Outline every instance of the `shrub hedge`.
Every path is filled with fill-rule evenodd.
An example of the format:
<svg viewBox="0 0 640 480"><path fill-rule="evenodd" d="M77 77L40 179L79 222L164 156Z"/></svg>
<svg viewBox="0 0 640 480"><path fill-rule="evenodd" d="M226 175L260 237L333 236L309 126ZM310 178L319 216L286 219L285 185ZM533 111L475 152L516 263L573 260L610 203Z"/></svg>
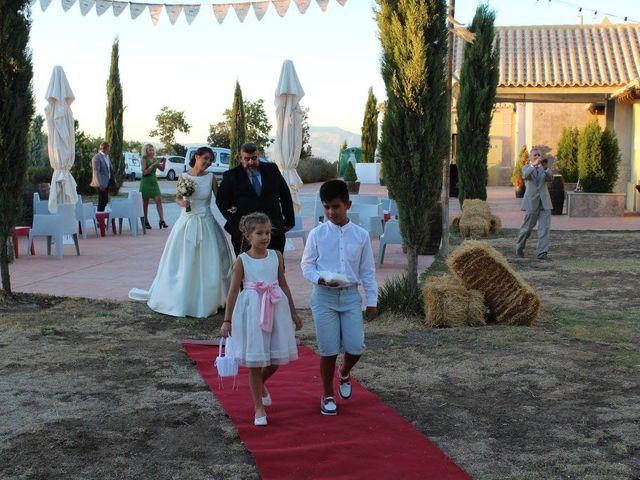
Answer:
<svg viewBox="0 0 640 480"><path fill-rule="evenodd" d="M323 182L337 177L337 163L331 163L322 158L316 157L310 157L306 159L300 159L299 163L297 167L297 171L303 183L310 183Z"/></svg>

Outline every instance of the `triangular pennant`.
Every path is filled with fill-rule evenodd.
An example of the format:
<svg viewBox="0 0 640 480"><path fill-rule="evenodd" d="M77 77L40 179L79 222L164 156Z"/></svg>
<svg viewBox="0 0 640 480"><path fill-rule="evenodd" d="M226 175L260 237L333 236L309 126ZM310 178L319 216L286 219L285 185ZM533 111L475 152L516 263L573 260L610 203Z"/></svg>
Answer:
<svg viewBox="0 0 640 480"><path fill-rule="evenodd" d="M96 12L98 16L100 16L107 10L111 7L112 3L111 1L107 0L96 0ZM115 3L114 5L114 11L115 9ZM123 7L124 9L124 4Z"/></svg>
<svg viewBox="0 0 640 480"><path fill-rule="evenodd" d="M130 7L131 19L135 19L143 12L147 5L145 4L140 4L130 3Z"/></svg>
<svg viewBox="0 0 640 480"><path fill-rule="evenodd" d="M244 2L242 3L237 3L233 4L233 7L237 15L240 22L242 23L245 19L248 13L251 6L251 2Z"/></svg>
<svg viewBox="0 0 640 480"><path fill-rule="evenodd" d="M275 7L277 12L280 17L284 17L288 9L290 4L290 0L273 0L274 7Z"/></svg>
<svg viewBox="0 0 640 480"><path fill-rule="evenodd" d="M308 8L311 2L311 0L294 0L300 13L304 14Z"/></svg>
<svg viewBox="0 0 640 480"><path fill-rule="evenodd" d="M171 5L167 4L166 7L166 11L169 18L171 24L174 25L181 12L184 6L180 5Z"/></svg>
<svg viewBox="0 0 640 480"><path fill-rule="evenodd" d="M112 1L114 17L117 17L124 11L129 4L130 3L126 2L114 1L113 3Z"/></svg>
<svg viewBox="0 0 640 480"><path fill-rule="evenodd" d="M52 0L40 0L41 9L44 11L48 8Z"/></svg>
<svg viewBox="0 0 640 480"><path fill-rule="evenodd" d="M270 1L268 0L266 1L261 1L253 3L254 12L256 16L259 21L263 18L267 10L270 3Z"/></svg>
<svg viewBox="0 0 640 480"><path fill-rule="evenodd" d="M195 18L198 14L199 13L200 5L186 5L188 6L184 6L184 13L188 24L190 25Z"/></svg>
<svg viewBox="0 0 640 480"><path fill-rule="evenodd" d="M62 7L65 12L67 11L75 4L76 0L62 0Z"/></svg>
<svg viewBox="0 0 640 480"><path fill-rule="evenodd" d="M91 9L95 3L95 0L80 0L80 10L82 15L85 16Z"/></svg>
<svg viewBox="0 0 640 480"><path fill-rule="evenodd" d="M162 4L149 4L149 10L153 25L156 26L158 23L164 5Z"/></svg>
<svg viewBox="0 0 640 480"><path fill-rule="evenodd" d="M230 6L230 4L215 4L213 5L212 5L214 13L215 16L219 23L220 24L223 22L224 18L225 18Z"/></svg>
<svg viewBox="0 0 640 480"><path fill-rule="evenodd" d="M342 6L344 6L345 5L347 0L337 0L338 3Z"/></svg>
<svg viewBox="0 0 640 480"><path fill-rule="evenodd" d="M317 3L323 12L326 12L329 0L316 0Z"/></svg>

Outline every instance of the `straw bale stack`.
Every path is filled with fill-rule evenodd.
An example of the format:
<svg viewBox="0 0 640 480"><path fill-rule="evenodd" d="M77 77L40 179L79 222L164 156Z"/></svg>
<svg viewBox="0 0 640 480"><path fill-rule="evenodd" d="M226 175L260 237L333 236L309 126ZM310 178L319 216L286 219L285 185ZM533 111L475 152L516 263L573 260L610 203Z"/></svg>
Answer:
<svg viewBox="0 0 640 480"><path fill-rule="evenodd" d="M503 256L493 248L484 242L470 240L465 242L450 255L447 262L453 274L460 279L466 288L480 290L484 295L485 303L495 315L497 322L514 325L530 325L538 319L541 301L536 291L523 280L516 272L512 270Z"/></svg>
<svg viewBox="0 0 640 480"><path fill-rule="evenodd" d="M499 233L501 229L501 221L497 216L493 215L487 202L479 199L469 199L464 201L462 212L457 222L457 226L460 232L463 237L486 237L491 233Z"/></svg>
<svg viewBox="0 0 640 480"><path fill-rule="evenodd" d="M460 327L466 325L476 326L485 324L485 307L483 295L480 291L467 289L458 279L449 274L429 276L423 284L424 309L426 313L426 324L431 327Z"/></svg>

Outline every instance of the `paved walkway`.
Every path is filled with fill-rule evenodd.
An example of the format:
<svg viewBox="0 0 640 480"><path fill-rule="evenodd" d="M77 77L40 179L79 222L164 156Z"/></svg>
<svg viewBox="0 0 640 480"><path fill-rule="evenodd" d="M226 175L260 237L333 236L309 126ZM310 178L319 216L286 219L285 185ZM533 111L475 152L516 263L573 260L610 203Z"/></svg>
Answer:
<svg viewBox="0 0 640 480"><path fill-rule="evenodd" d="M90 231L87 240L80 238L81 256L76 256L73 245L65 245L63 261L57 260L55 256L46 256L45 238L36 238L36 256L27 255L25 237L19 237L21 256L10 267L12 287L15 292L32 292L68 296L125 300L131 287L149 288L170 230L157 230L158 218L154 205L150 205L150 221L154 228L145 235L131 236L125 224L122 235L114 235L98 238ZM620 218L570 218L563 215L552 217L552 230L640 230L640 215L630 215ZM511 187L493 187L488 190L489 203L493 212L501 218L505 228L518 228L522 221L522 213ZM296 305L300 308L309 307L310 285L302 276L299 265L302 252L302 239L294 239L295 250L285 253L287 277ZM378 284L403 272L406 266L406 258L398 245L388 246L384 264L377 269ZM311 229L314 201L320 184L307 184L301 190L300 198L302 204L303 224L307 230ZM180 212L176 204L164 204L165 218L169 226L174 223ZM362 185L360 194L374 194L387 197L387 188L376 185ZM175 182L161 181L162 193L175 193ZM451 216L456 215L459 211L458 199L451 199ZM433 258L419 257L420 268L426 268ZM126 182L123 189L138 188L138 182ZM373 251L377 254L378 242L373 240ZM217 218L222 221L220 213L214 209Z"/></svg>

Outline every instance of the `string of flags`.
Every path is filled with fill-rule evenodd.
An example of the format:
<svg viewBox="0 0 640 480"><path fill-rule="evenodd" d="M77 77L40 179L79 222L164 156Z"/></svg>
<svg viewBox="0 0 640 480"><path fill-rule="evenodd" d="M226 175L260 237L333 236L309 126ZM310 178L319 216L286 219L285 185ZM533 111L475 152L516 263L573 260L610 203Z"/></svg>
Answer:
<svg viewBox="0 0 640 480"><path fill-rule="evenodd" d="M98 17L102 15L110 8L116 18L128 7L132 19L137 19L147 8L154 26L158 24L163 10L165 11L171 24L175 24L182 12L190 25L199 13L202 5L198 4L165 4L137 3L124 1L100 0L60 0L64 11L69 11L77 2L83 17L95 8ZM272 3L279 17L284 17L293 1L301 15L305 13L313 0L259 0L257 1L247 1L232 3L216 3L211 5L213 13L219 24L224 21L230 8L234 10L240 22L244 21L252 7L256 17L260 22ZM330 0L315 0L322 11L326 12ZM40 0L40 6L44 12L53 0ZM339 5L344 6L347 0L336 0ZM31 0L31 7L35 4L37 0Z"/></svg>

